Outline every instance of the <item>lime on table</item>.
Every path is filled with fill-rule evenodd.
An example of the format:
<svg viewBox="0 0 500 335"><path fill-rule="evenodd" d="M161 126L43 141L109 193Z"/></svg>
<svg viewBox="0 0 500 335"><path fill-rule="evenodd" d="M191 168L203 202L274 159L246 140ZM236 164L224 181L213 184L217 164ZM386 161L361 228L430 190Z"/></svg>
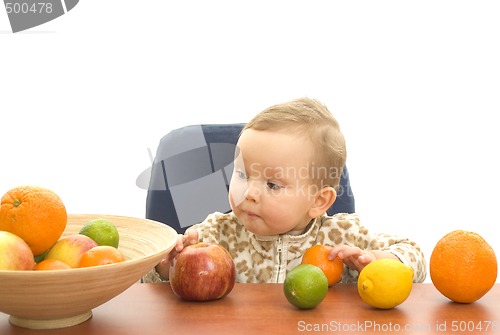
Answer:
<svg viewBox="0 0 500 335"><path fill-rule="evenodd" d="M94 240L98 245L104 245L111 246L117 248L119 244L119 234L117 229L115 225L111 222L105 219L95 219L88 222L80 229L79 233L87 236Z"/></svg>
<svg viewBox="0 0 500 335"><path fill-rule="evenodd" d="M291 270L287 275L284 282L284 292L287 299L291 304L301 309L310 309L315 307L321 303L328 291L328 280L326 276L320 268L311 264L300 264Z"/></svg>

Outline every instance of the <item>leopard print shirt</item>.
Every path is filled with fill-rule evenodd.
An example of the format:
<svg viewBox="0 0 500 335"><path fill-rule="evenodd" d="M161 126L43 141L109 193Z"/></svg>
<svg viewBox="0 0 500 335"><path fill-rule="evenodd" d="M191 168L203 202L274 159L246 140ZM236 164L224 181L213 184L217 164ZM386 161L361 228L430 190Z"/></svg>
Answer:
<svg viewBox="0 0 500 335"><path fill-rule="evenodd" d="M321 244L333 246L341 244L358 247L364 250L383 250L391 252L397 256L403 263L412 267L414 271L414 282L423 282L426 276L426 265L423 253L419 245L408 239L386 234L373 234L361 225L358 215L354 214L339 213L332 216L323 215L312 221L304 233L300 235L290 235L286 234L271 236L261 236L251 233L238 223L236 216L232 212L227 214L219 213L210 214L205 221L191 227L198 230L199 241L219 243L229 251L235 262L237 275L236 281L243 283L283 283L286 273L301 263L302 256L307 248L317 244ZM358 277L358 271L345 267L341 282L348 283L356 282ZM143 282L156 282L161 280L154 270L143 278Z"/></svg>

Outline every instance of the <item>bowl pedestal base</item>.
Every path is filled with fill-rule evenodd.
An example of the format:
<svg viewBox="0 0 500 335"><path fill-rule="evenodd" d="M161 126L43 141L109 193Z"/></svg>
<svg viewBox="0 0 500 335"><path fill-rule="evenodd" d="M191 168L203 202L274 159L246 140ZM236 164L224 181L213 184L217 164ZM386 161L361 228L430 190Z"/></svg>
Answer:
<svg viewBox="0 0 500 335"><path fill-rule="evenodd" d="M26 319L10 315L9 322L14 325L25 328L34 329L52 329L63 328L73 326L84 322L92 317L92 310L84 313L77 315L65 318L58 319L46 320Z"/></svg>

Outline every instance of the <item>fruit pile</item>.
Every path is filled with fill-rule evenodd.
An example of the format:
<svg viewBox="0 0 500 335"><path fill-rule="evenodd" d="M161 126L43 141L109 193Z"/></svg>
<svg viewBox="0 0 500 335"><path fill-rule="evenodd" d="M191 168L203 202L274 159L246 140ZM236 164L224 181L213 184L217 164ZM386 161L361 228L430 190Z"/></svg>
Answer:
<svg viewBox="0 0 500 335"><path fill-rule="evenodd" d="M492 288L496 281L497 275L497 260L493 248L477 233L461 230L455 230L442 237L435 246L431 254L429 267L431 280L435 288L443 295L452 301L458 303L471 303L481 298ZM303 256L302 263L288 272L284 284L284 294L288 301L293 305L301 309L311 309L320 304L328 293L328 287L334 285L340 280L343 270L343 263L340 259L331 260L327 258L332 247L321 245L315 245L307 250ZM380 309L392 309L405 301L411 293L413 281L413 269L399 261L390 259L380 259L370 263L362 269L358 276L357 289L361 300L371 306Z"/></svg>
<svg viewBox="0 0 500 335"><path fill-rule="evenodd" d="M88 222L80 229L79 233L62 237L67 224L67 215L65 206L60 197L54 192L46 188L28 185L12 188L1 198L0 213L0 270L54 270L87 267L122 262L126 260L122 252L118 249L119 235L117 228L113 223L103 219L96 219Z"/></svg>

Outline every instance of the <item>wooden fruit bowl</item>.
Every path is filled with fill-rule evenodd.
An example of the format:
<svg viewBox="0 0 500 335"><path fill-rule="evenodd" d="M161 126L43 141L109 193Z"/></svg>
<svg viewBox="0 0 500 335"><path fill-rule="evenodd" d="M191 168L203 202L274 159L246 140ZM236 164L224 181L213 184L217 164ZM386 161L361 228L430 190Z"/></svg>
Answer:
<svg viewBox="0 0 500 335"><path fill-rule="evenodd" d="M14 271L0 270L0 311L10 315L9 320L12 324L26 328L39 329L52 329L72 326L85 321L92 316L92 309L108 301L118 295L137 282L163 258L174 247L177 236L177 232L172 228L164 224L151 220L119 216L82 214L83 215L68 215L68 222L63 236L78 233L81 227L90 220L97 218L104 218L115 224L120 236L119 248L127 258L125 262L92 267L63 270L29 271Z"/></svg>

